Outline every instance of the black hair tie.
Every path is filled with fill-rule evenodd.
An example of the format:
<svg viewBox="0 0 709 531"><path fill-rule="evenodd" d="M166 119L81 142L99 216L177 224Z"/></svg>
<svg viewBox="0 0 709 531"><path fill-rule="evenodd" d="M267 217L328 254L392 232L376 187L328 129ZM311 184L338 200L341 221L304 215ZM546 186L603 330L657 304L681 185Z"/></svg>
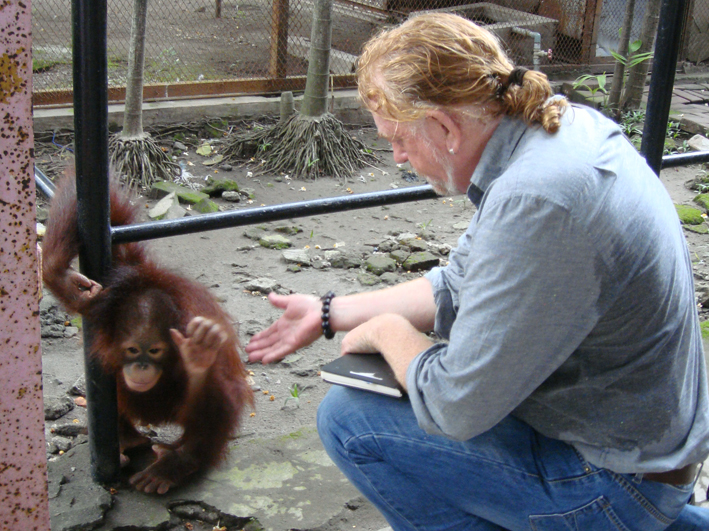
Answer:
<svg viewBox="0 0 709 531"><path fill-rule="evenodd" d="M505 83L501 84L497 92L497 96L501 97L505 94L508 89L510 85L515 85L522 86L524 76L529 70L523 67L515 67L510 73Z"/></svg>

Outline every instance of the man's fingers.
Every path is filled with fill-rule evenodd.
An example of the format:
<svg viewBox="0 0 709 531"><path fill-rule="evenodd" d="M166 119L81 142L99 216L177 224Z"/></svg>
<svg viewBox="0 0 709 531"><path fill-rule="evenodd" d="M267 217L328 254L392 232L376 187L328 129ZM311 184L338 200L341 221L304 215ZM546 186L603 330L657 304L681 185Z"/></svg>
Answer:
<svg viewBox="0 0 709 531"><path fill-rule="evenodd" d="M249 352L260 350L267 348L276 343L278 339L278 335L274 334L275 330L271 330L270 329L263 331L258 334L254 335L249 342L246 347L246 351Z"/></svg>
<svg viewBox="0 0 709 531"><path fill-rule="evenodd" d="M273 292L270 292L267 297L269 302L274 306L280 309L285 309L288 304L288 296L282 295L277 294Z"/></svg>

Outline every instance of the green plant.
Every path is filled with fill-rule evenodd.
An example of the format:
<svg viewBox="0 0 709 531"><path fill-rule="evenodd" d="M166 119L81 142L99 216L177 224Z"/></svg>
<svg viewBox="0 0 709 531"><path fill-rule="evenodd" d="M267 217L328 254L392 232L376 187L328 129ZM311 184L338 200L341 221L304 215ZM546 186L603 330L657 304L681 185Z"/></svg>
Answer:
<svg viewBox="0 0 709 531"><path fill-rule="evenodd" d="M621 63L627 68L631 68L636 65L649 60L653 57L653 52L636 53L642 46L642 40L637 40L629 44L628 49L628 56L625 57L611 50L611 54L615 60Z"/></svg>
<svg viewBox="0 0 709 531"><path fill-rule="evenodd" d="M702 338L709 339L709 321L704 321L700 323L700 327L702 336Z"/></svg>
<svg viewBox="0 0 709 531"><path fill-rule="evenodd" d="M32 63L32 68L34 73L43 72L48 70L57 65L62 63L61 61L53 60L38 58L33 58Z"/></svg>
<svg viewBox="0 0 709 531"><path fill-rule="evenodd" d="M678 122L669 121L667 127L666 138L663 153L664 155L687 152L690 149L686 140L681 140L680 137L682 135L681 124Z"/></svg>
<svg viewBox="0 0 709 531"><path fill-rule="evenodd" d="M180 60L175 49L171 47L162 51L157 58L153 59L150 64L146 66L146 70L149 71L156 80L166 82L172 82L178 79L181 71Z"/></svg>
<svg viewBox="0 0 709 531"><path fill-rule="evenodd" d="M619 125L623 133L629 138L635 135L642 135L643 131L642 128L645 118L645 111L641 110L635 110L622 113Z"/></svg>
<svg viewBox="0 0 709 531"><path fill-rule="evenodd" d="M696 174L693 180L689 186L690 189L704 193L709 191L709 172L705 167Z"/></svg>
<svg viewBox="0 0 709 531"><path fill-rule="evenodd" d="M426 222L420 223L416 226L420 227L419 236L423 237L426 233L428 228L431 224L433 220L431 219Z"/></svg>
<svg viewBox="0 0 709 531"><path fill-rule="evenodd" d="M605 72L604 73L595 75L591 74L586 74L578 77L573 83L573 88L576 89L582 88L591 93L592 99L595 99L598 92L603 94L601 105L602 107L606 107L608 96L608 91L606 87L607 81L607 76ZM589 84L592 79L596 82L594 83Z"/></svg>
<svg viewBox="0 0 709 531"><path fill-rule="evenodd" d="M282 407L286 407L285 406L289 400L295 400L297 408L298 406L299 408L300 393L300 389L298 387L297 383L294 383L289 390L290 394L291 395L287 397L284 402L284 406Z"/></svg>

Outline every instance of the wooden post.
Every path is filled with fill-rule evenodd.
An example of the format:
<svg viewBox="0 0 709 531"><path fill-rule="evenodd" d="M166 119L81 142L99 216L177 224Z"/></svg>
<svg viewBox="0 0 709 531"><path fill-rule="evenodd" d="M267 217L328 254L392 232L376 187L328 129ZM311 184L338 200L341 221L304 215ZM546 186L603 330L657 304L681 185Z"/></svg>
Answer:
<svg viewBox="0 0 709 531"><path fill-rule="evenodd" d="M270 64L269 73L270 77L278 79L286 77L287 71L288 28L289 0L273 0L272 15L272 25L270 51Z"/></svg>
<svg viewBox="0 0 709 531"><path fill-rule="evenodd" d="M596 46L598 38L598 31L601 13L603 5L603 1L595 0L587 0L585 7L582 40L582 63L590 65L595 58L596 54Z"/></svg>

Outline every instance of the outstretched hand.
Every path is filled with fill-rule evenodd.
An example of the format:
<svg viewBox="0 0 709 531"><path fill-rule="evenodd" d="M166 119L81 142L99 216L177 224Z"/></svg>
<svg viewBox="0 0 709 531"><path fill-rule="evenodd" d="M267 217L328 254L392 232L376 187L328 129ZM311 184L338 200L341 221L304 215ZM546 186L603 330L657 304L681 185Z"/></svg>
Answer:
<svg viewBox="0 0 709 531"><path fill-rule="evenodd" d="M175 329L170 329L171 336L178 349L189 375L196 376L202 375L212 366L216 359L221 346L228 340L228 336L220 324L207 318L199 316L193 318L188 324L184 335Z"/></svg>
<svg viewBox="0 0 709 531"><path fill-rule="evenodd" d="M282 316L268 328L253 336L245 349L248 354L250 362L260 362L266 364L281 360L287 355L314 342L322 334L321 323L321 300L314 296L298 294L283 296L271 293L268 297L270 303L277 308L285 310Z"/></svg>

